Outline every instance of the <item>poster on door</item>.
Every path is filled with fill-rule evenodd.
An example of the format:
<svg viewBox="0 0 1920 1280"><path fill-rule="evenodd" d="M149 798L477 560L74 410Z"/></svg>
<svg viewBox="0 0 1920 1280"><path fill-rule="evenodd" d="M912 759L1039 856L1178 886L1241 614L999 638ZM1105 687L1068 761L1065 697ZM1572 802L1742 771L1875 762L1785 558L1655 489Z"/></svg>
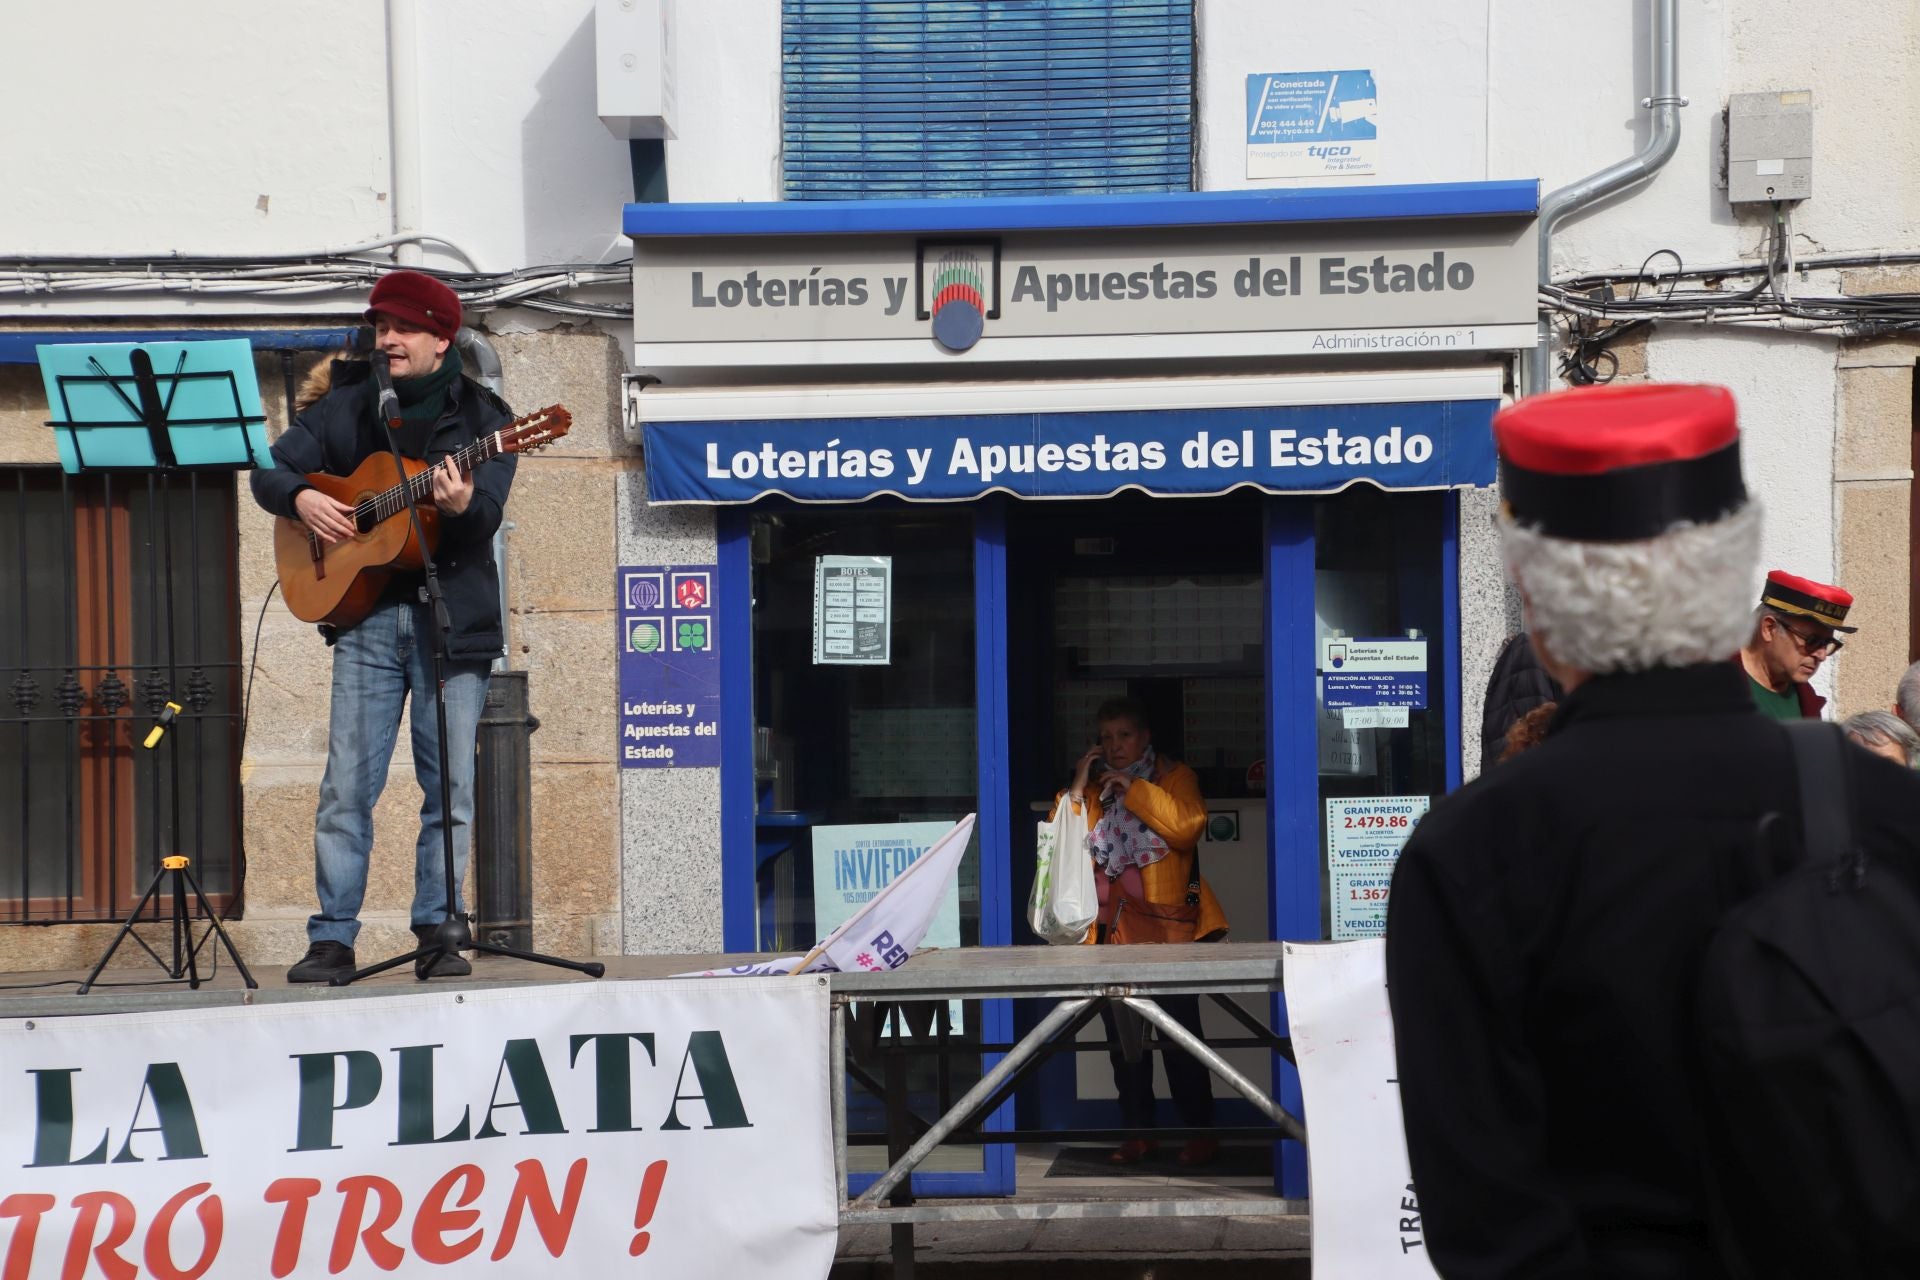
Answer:
<svg viewBox="0 0 1920 1280"><path fill-rule="evenodd" d="M1328 799L1326 805L1331 931L1334 940L1384 936L1392 872L1405 842L1432 802L1425 796Z"/></svg>
<svg viewBox="0 0 1920 1280"><path fill-rule="evenodd" d="M892 564L889 556L821 556L816 558L813 629L815 665L886 665L890 663L891 601Z"/></svg>
<svg viewBox="0 0 1920 1280"><path fill-rule="evenodd" d="M812 835L815 929L825 938L906 871L953 826L946 820L936 821L814 826ZM956 948L961 945L959 871L956 867L945 889L939 909L920 945L929 948ZM961 1001L949 1001L950 1030L957 1035L964 1031Z"/></svg>

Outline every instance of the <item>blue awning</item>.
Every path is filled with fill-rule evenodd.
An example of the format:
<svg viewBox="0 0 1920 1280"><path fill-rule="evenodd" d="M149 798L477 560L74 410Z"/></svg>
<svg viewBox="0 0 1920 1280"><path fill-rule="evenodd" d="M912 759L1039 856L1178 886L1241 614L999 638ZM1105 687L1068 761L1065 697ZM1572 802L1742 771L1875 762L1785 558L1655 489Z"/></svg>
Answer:
<svg viewBox="0 0 1920 1280"><path fill-rule="evenodd" d="M1275 494L1329 493L1363 481L1394 491L1490 485L1495 481L1496 463L1490 423L1499 402L1487 399L1248 408L710 421L649 421L643 430L649 497L656 504L741 504L776 494L804 502L853 502L886 494L917 501L962 501L997 492L1033 499L1097 498L1128 489L1164 496L1208 496L1247 486Z"/></svg>
<svg viewBox="0 0 1920 1280"><path fill-rule="evenodd" d="M927 199L822 200L746 203L650 203L625 205L622 231L631 238L862 234L912 234L1212 226L1375 220L1530 217L1538 210L1539 181L1528 180L1315 188L1276 188L1141 195Z"/></svg>

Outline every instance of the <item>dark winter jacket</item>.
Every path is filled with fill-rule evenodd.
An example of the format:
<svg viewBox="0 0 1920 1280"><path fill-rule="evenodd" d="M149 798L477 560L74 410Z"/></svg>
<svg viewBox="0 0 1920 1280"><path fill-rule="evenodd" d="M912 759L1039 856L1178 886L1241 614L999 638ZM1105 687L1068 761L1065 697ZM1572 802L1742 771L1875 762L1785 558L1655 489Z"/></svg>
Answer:
<svg viewBox="0 0 1920 1280"><path fill-rule="evenodd" d="M1488 684L1483 705L1481 771L1490 770L1500 759L1508 729L1525 714L1546 703L1558 701L1563 694L1558 684L1540 663L1527 635L1523 632L1508 638L1497 656Z"/></svg>
<svg viewBox="0 0 1920 1280"><path fill-rule="evenodd" d="M1689 1074L1688 1006L1693 962L1725 909L1725 861L1752 846L1759 819L1770 810L1800 830L1799 794L1786 728L1755 709L1743 671L1719 662L1592 678L1563 699L1546 740L1437 803L1412 834L1396 867L1389 898L1385 953L1406 1134L1427 1252L1441 1275L1462 1280L1711 1280L1724 1274L1710 1247L1695 1085ZM1845 752L1855 838L1878 866L1914 875L1920 828L1920 775L1862 750Z"/></svg>
<svg viewBox="0 0 1920 1280"><path fill-rule="evenodd" d="M386 451L385 428L376 415L376 392L368 363L336 360L332 369L332 389L302 412L272 446L276 467L252 472L251 483L255 501L272 514L297 519L293 503L309 472L349 475L367 456ZM435 561L451 621L450 655L457 660L491 660L503 652L504 640L492 539L501 522L518 459L511 453L481 463L473 469L474 493L466 511L457 516L442 514ZM501 398L466 378L456 378L448 391L448 404L427 442L425 458L432 463L503 427L513 415Z"/></svg>

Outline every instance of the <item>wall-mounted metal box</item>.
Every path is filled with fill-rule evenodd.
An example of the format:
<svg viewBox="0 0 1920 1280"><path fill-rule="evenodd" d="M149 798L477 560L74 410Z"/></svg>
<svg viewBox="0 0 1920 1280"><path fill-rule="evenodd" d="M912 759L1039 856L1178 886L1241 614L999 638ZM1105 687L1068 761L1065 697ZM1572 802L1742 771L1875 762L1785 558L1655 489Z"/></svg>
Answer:
<svg viewBox="0 0 1920 1280"><path fill-rule="evenodd" d="M1811 90L1733 94L1729 97L1727 131L1728 163L1728 198L1732 203L1800 200L1810 198L1813 139L1813 107Z"/></svg>
<svg viewBox="0 0 1920 1280"><path fill-rule="evenodd" d="M595 0L596 97L597 115L617 138L674 138L674 104L671 36L671 0Z"/></svg>

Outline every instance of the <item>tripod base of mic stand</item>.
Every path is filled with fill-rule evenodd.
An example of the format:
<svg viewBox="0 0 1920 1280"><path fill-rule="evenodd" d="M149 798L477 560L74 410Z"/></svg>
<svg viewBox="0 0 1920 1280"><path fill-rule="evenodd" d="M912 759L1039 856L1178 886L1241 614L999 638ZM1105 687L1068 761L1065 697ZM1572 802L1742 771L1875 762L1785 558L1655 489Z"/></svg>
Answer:
<svg viewBox="0 0 1920 1280"><path fill-rule="evenodd" d="M197 990L203 981L197 965L197 945L193 943L191 918L187 909L187 890L191 888L195 902L229 956L248 989L259 988L190 869L190 859L181 855L164 856L150 885L86 979L78 986L78 994L88 994L120 945L130 935L176 981L186 978L191 989ZM173 964L169 966L132 930L167 878L171 877Z"/></svg>
<svg viewBox="0 0 1920 1280"><path fill-rule="evenodd" d="M605 974L605 965L598 962L580 962L527 951L522 951L474 940L466 921L454 915L438 925L431 941L412 951L347 974L337 975L329 980L329 986L344 987L364 978L421 960L430 960L418 977L423 981L428 980L438 959L466 950L524 960L578 972L597 979Z"/></svg>

